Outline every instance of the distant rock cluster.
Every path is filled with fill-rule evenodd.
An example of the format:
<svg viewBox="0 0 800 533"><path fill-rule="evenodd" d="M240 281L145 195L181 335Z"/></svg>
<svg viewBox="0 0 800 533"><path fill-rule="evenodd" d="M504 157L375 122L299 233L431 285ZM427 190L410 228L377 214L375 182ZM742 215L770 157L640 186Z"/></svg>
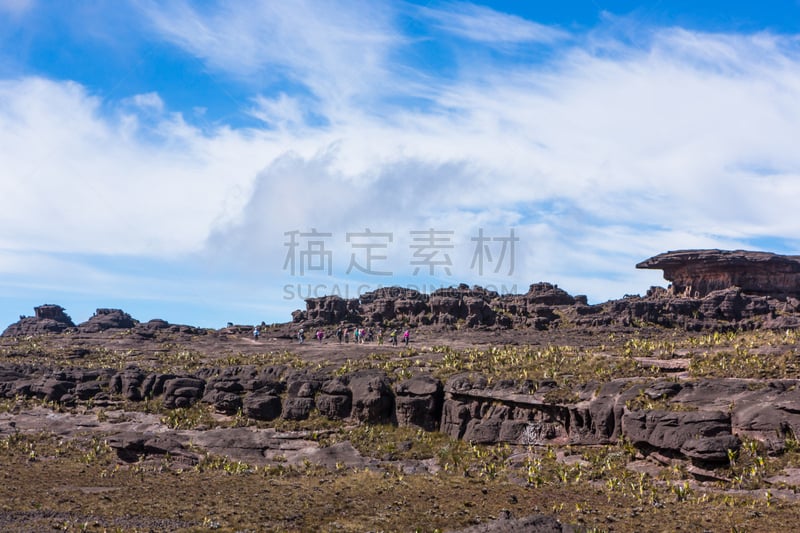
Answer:
<svg viewBox="0 0 800 533"><path fill-rule="evenodd" d="M131 333L142 338L152 338L158 330L193 334L206 333L203 329L182 325L174 325L160 319L155 319L142 323L120 309L99 308L92 317L76 326L66 313L64 308L58 305L48 304L33 308L36 314L32 317L20 317L20 320L7 327L1 336L7 337L26 336L32 336L51 333L63 333L68 332L80 334L96 334L111 330L131 330Z"/></svg>
<svg viewBox="0 0 800 533"><path fill-rule="evenodd" d="M522 295L501 295L477 286L472 288L463 284L453 288L443 288L428 294L400 287L389 287L366 293L355 299L344 299L336 295L306 299L306 310L293 312L293 321L315 325L331 325L346 322L368 325L393 324L403 324L415 326L442 325L472 328L482 326L506 329L517 326L547 329L551 323L559 318L554 312L554 308L586 303L586 297L574 297L551 283L537 283L530 286L529 291Z"/></svg>
<svg viewBox="0 0 800 533"><path fill-rule="evenodd" d="M800 328L800 257L758 252L710 250L686 250L661 254L638 264L638 268L663 269L667 280L673 282L668 289L653 287L644 297L633 296L589 306L585 296L572 296L555 285L542 282L531 285L527 293L519 295L503 295L477 287L460 286L436 291L429 295L398 287L384 288L347 301L336 295L306 299L306 309L293 313L293 320L315 326L347 322L370 325L441 325L472 328L534 328L540 330L566 326L590 327L633 326L649 324L695 331L715 329Z"/></svg>
<svg viewBox="0 0 800 533"><path fill-rule="evenodd" d="M800 257L759 252L708 250L685 250L661 254L638 264L638 268L664 269L665 278L673 283L669 288L652 287L645 296L630 296L590 306L584 295L573 296L554 284L543 282L532 284L525 294L502 294L476 286L461 285L437 290L429 294L403 287L385 287L348 300L335 295L306 299L306 309L292 312L292 322L310 327L333 326L341 324L396 327L407 326L413 327L434 326L451 328L516 329L530 328L541 330L563 327L603 327L653 325L697 331L711 329L800 328ZM35 309L35 317L23 317L4 331L3 336L33 335L71 331L84 334L92 334L114 329L130 329L136 334L150 339L158 329L203 334L207 330L169 324L161 319L140 323L120 309L98 309L92 318L76 326L60 305L43 305Z"/></svg>
<svg viewBox="0 0 800 533"><path fill-rule="evenodd" d="M34 317L29 317L21 316L19 321L9 326L2 335L6 336L29 335L34 335L50 333L60 333L69 328L76 327L72 320L65 312L64 308L58 305L46 304L34 309L35 313Z"/></svg>

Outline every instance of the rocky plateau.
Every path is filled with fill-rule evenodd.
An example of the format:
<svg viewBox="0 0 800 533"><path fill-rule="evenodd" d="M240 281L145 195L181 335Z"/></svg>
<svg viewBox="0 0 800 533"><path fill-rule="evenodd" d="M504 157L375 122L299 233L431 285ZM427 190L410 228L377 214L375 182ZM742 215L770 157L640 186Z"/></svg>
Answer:
<svg viewBox="0 0 800 533"><path fill-rule="evenodd" d="M506 444L517 447L595 446L629 442L643 458L661 465L683 464L698 481L718 480L715 468L728 463L744 442L758 442L768 454L780 454L800 429L800 373L779 378L691 377L685 351L652 353L635 359L641 375L572 382L567 390L556 378L497 377L486 371L435 373L421 364L453 349L576 343L602 351L608 338L715 334L759 330L792 331L800 326L800 257L741 251L691 250L664 253L636 266L663 269L670 288L652 287L645 295L593 304L550 283L533 283L525 294L507 295L463 285L426 294L399 287L383 288L352 300L333 296L311 299L284 324L262 325L262 339L252 340L253 325L229 326L218 331L158 321L140 322L121 310L101 308L89 320L76 325L60 305L37 306L33 315L8 326L0 338L0 399L37 400L42 407L0 412L0 439L21 432L49 431L67 437L89 433L103 436L124 464L168 456L191 466L207 452L254 464L313 462L333 469L336 464L377 469L392 458L365 457L347 442L323 447L310 433L252 425L183 429L167 428L162 417L129 407L156 401L167 411L206 405L219 419L239 418L260 423L306 420L313 416L344 425L393 425L435 432L480 445ZM337 328L411 329L411 346L341 344L332 333ZM158 363L165 339L200 354L193 370L161 369ZM304 364L227 364L226 353L294 352ZM348 370L346 363L375 355L418 362L415 371L399 372L370 368ZM300 328L326 330L325 342L295 343ZM401 467L410 473L437 471L431 461L404 461ZM100 350L130 355L107 366L89 357ZM541 531L562 530L557 521ZM623 357L611 354L609 365Z"/></svg>

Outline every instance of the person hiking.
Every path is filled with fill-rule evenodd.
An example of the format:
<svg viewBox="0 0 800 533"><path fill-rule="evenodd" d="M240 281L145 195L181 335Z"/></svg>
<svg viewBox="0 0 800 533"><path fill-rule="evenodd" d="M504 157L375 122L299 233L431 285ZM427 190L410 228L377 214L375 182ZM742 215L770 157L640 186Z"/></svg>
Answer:
<svg viewBox="0 0 800 533"><path fill-rule="evenodd" d="M397 346L397 329L393 329L390 334L390 339L391 343L393 346Z"/></svg>
<svg viewBox="0 0 800 533"><path fill-rule="evenodd" d="M341 326L337 328L336 335L338 339L339 344L343 343L342 342L343 336L343 330Z"/></svg>
<svg viewBox="0 0 800 533"><path fill-rule="evenodd" d="M406 328L403 334L403 340L406 347L408 346L410 339L410 331L407 329Z"/></svg>
<svg viewBox="0 0 800 533"><path fill-rule="evenodd" d="M258 327L254 327L253 333L254 341L256 341L257 342L259 340L260 332Z"/></svg>
<svg viewBox="0 0 800 533"><path fill-rule="evenodd" d="M305 333L303 328L301 328L298 332L298 338L299 344L303 344L305 336L304 338Z"/></svg>

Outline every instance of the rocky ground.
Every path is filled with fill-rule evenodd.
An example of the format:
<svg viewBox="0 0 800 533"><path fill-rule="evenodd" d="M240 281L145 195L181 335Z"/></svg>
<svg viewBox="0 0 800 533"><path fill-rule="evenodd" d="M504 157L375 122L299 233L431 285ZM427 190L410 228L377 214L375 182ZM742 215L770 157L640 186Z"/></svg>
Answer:
<svg viewBox="0 0 800 533"><path fill-rule="evenodd" d="M628 531L759 531L785 529L797 518L796 488L800 485L800 457L794 435L800 405L795 331L692 332L654 326L640 327L487 330L434 326L413 328L410 346L340 343L334 338L297 344L297 323L267 326L256 343L248 326L212 331L170 325L142 335L132 328L0 338L0 455L4 479L0 517L4 530L187 531L401 531L468 530L530 531L589 530Z"/></svg>
<svg viewBox="0 0 800 533"><path fill-rule="evenodd" d="M46 304L7 328L0 338L0 528L4 531L702 531L782 531L794 529L800 514L797 492L800 487L800 387L798 258L744 252L692 251L667 253L650 261L683 287L682 293L653 287L647 294L593 305L548 283L533 284L525 295L501 295L465 285L427 295L399 288L382 289L353 300L330 297L312 299L285 324L260 324L257 340L251 324L211 330L153 320L142 323L120 310L104 309L77 326L60 306ZM355 327L374 333L372 342L354 343ZM780 274L780 292L770 292L764 283ZM349 343L336 339L337 328L348 332ZM392 330L400 332L398 347L389 343ZM402 343L402 331L410 331L409 344Z"/></svg>

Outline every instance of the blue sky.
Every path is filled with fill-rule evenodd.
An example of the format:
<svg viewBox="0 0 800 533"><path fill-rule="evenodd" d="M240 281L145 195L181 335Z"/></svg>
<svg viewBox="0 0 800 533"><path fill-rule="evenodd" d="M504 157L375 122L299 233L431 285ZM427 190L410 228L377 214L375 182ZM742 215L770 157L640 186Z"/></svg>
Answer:
<svg viewBox="0 0 800 533"><path fill-rule="evenodd" d="M635 263L665 250L689 248L759 249L800 254L800 150L800 2L793 0L767 2L610 1L552 2L399 2L393 1L201 2L0 0L0 328L43 303L60 303L80 323L99 307L121 307L137 318L220 327L227 323L284 322L307 296L335 293L351 297L380 286L409 285L425 290L465 283L524 293L530 283L548 280L595 303L665 284L658 272L635 271Z"/></svg>

